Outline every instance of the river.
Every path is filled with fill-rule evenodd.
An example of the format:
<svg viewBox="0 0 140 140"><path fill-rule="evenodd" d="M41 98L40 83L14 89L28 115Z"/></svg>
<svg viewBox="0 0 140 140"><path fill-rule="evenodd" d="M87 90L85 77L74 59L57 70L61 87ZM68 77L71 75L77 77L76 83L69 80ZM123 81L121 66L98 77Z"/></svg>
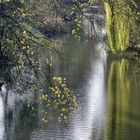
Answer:
<svg viewBox="0 0 140 140"><path fill-rule="evenodd" d="M102 40L93 39L89 39L89 41L84 41L79 42L73 39L70 35L66 35L63 39L63 46L65 46L61 48L65 55L60 58L58 55L53 55L51 58L52 67L51 70L51 74L66 77L71 88L77 96L78 107L76 111L74 116L70 118L68 124L58 122L54 114L50 112L49 118L50 118L47 124L44 124L41 120L40 112L37 115L37 119L33 120L31 116L28 114L27 107L28 102L34 102L28 100L32 100L32 91L26 89L26 93L22 94L9 90L9 91L1 91L0 98L0 140L89 140L139 140L140 136L140 113L139 109L140 105L140 72L139 67L134 61L123 58L116 58L113 56L108 56L105 51L106 43ZM47 72L46 66L44 62L42 62L42 69ZM47 53L43 49L42 54L42 58L45 58ZM5 102L5 96L6 92L8 92L8 101ZM37 122L37 125L33 125L34 121ZM1 72L1 77L3 77L3 73ZM41 105L38 109L42 109Z"/></svg>

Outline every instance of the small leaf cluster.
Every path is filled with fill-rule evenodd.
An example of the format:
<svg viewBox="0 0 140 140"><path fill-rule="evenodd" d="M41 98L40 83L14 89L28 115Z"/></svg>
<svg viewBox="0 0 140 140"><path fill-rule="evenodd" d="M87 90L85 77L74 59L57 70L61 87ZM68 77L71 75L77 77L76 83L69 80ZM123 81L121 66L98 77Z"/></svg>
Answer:
<svg viewBox="0 0 140 140"><path fill-rule="evenodd" d="M46 92L42 89L38 89L36 88L39 93L41 94L40 98L40 102L41 104L45 104L45 108L40 112L42 112L44 116L42 120L45 122L49 121L48 120L47 117L48 113L47 110L51 108L53 110L58 114L58 120L63 122L67 123L68 121L69 116L73 115L77 106L76 96L74 95L73 91L70 90L67 86L66 82L66 78L63 78L59 76L56 76L52 78L52 84L49 88L48 92Z"/></svg>

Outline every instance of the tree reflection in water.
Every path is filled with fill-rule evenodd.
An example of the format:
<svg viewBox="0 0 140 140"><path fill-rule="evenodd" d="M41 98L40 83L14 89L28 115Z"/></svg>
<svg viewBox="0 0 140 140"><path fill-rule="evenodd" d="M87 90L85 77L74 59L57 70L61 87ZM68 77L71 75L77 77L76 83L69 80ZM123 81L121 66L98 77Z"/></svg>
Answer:
<svg viewBox="0 0 140 140"><path fill-rule="evenodd" d="M116 60L112 62L110 68L108 78L107 93L108 91L107 100L107 104L108 109L107 118L107 127L105 131L107 132L106 136L108 140L121 140L125 139L130 140L134 138L134 137L138 138L140 137L139 132L138 134L140 128L138 126L140 121L139 117L140 115L137 103L138 103L139 96L138 91L138 84L134 83L135 78L132 78L136 75L135 74L130 72L134 71L133 64L129 64L131 62L125 59L120 59L122 60ZM136 87L135 89L132 87Z"/></svg>

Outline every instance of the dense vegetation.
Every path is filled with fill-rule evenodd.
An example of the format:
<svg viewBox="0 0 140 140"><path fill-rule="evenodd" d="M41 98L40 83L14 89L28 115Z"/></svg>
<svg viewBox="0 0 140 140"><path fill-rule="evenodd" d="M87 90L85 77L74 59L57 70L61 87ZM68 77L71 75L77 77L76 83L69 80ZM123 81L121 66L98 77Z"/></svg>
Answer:
<svg viewBox="0 0 140 140"><path fill-rule="evenodd" d="M139 43L139 36L140 38L139 29L139 23L140 13L138 3L139 2L133 1L116 0L113 2L108 0L104 2L106 14L106 22L108 33L108 37L109 47L112 52L120 52L125 50L129 47L133 47Z"/></svg>
<svg viewBox="0 0 140 140"><path fill-rule="evenodd" d="M18 80L20 81L22 87L27 81L37 93L41 93L40 96L40 100L35 103L40 104L45 104L45 110L41 111L45 115L43 121L47 122L46 115L46 110L51 107L57 111L59 116L60 121L62 117L66 123L68 117L67 115L73 112L76 107L77 107L76 98L72 91L67 87L65 77L64 79L58 76L54 76L52 79L48 80L49 75L41 72L40 68L39 59L39 48L43 47L47 49L48 53L53 52L58 53L54 47L55 41L47 37L43 31L42 33L40 27L45 24L45 26L49 26L46 22L46 17L43 17L47 14L46 11L46 6L50 6L47 12L49 13L50 11L54 12L47 18L53 18L54 14L56 15L57 11L55 4L57 4L57 7L60 7L61 3L56 3L56 1L46 1L48 2L40 1L38 4L38 1L9 0L7 1L3 0L0 4L0 65L12 65L11 69L16 69L15 73L17 74L14 82ZM42 77L46 82L46 86L44 86L39 82ZM36 111L35 104L31 109L34 117ZM20 76L26 74L28 77L22 77L23 79L16 77L20 71ZM27 73L33 74L36 78L36 80L32 80L30 75L27 75ZM47 63L50 67L51 65L49 61L49 55L46 59ZM51 23L56 25L57 27L58 23ZM41 5L41 12L40 9L40 3ZM57 16L55 18L57 21ZM33 71L33 73L30 72ZM28 80L25 79L28 78Z"/></svg>

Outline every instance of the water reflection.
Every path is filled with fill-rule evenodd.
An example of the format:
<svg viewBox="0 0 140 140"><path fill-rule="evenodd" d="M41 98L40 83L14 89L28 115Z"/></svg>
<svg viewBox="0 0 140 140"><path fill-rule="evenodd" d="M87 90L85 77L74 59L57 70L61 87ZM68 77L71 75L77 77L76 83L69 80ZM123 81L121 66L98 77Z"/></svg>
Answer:
<svg viewBox="0 0 140 140"><path fill-rule="evenodd" d="M103 42L99 42L95 40L87 42L74 43L74 41L67 38L65 46L67 46L61 49L68 55L68 59L70 63L63 61L63 59L58 59L58 56L52 55L52 61L53 65L51 68L51 74L56 75L60 75L65 77L69 80L69 84L78 98L78 102L79 106L74 116L70 118L68 125L62 124L64 123L59 123L56 114L52 111L49 112L48 119L49 120L48 124L44 124L41 119L42 117L39 110L42 110L44 106L37 106L38 110L36 114L36 119L32 119L31 113L27 106L29 103L33 103L38 98L31 89L28 81L32 81L29 78L31 74L27 73L24 73L21 75L25 81L21 81L21 77L19 81L25 84L20 87L18 81L14 86L7 89L6 94L1 94L0 99L0 140L86 140L90 139L109 140L139 140L140 136L140 113L139 109L140 103L140 72L136 70L137 68L135 63L125 59L119 59L115 60L109 56L108 59L110 61L106 61L106 54L103 48L106 46ZM42 69L46 72L47 67L45 62L42 62ZM34 121L38 125L31 125ZM43 49L44 55L45 58L45 52ZM71 42L67 42L68 39ZM19 89L25 89L22 91Z"/></svg>
<svg viewBox="0 0 140 140"><path fill-rule="evenodd" d="M1 90L0 93L0 140L4 139L5 130L4 119L4 110L5 112L4 107L3 100L1 96Z"/></svg>
<svg viewBox="0 0 140 140"><path fill-rule="evenodd" d="M138 90L139 89L139 85L135 83L135 86L133 80L134 80L133 76L136 78L134 73L131 72L134 72L132 61L130 64L127 59L120 59L122 60L113 61L111 64L109 72L108 81L108 87L107 104L108 102L107 108L108 106L107 114L107 118L106 135L106 139L111 140L131 140L133 139L138 140L140 137L139 130L140 132L140 115L138 107L140 105L139 101L140 97ZM134 90L133 86L134 87L136 88ZM138 81L140 80L139 78Z"/></svg>
<svg viewBox="0 0 140 140"><path fill-rule="evenodd" d="M18 70L17 72L17 70L16 67L12 67L8 66L10 67L0 67L0 79L3 83L4 84L1 89L0 92L0 140L18 140L22 139L23 140L25 139L26 140L30 139L30 135L32 127L31 128L32 123L32 119L31 115L30 110L28 107L28 104L30 104L35 101L34 100L33 89L31 89L31 84L34 80L34 78L31 71L27 72L28 71L21 71L20 75Z"/></svg>
<svg viewBox="0 0 140 140"><path fill-rule="evenodd" d="M84 98L81 102L78 114L76 117L76 119L74 119L71 125L73 126L72 132L71 132L74 140L80 140L93 139L91 138L97 139L102 137L102 131L104 126L105 112L105 92L104 94L105 89L104 85L105 79L105 75L104 62L101 58L97 58L97 60L93 62L91 73L89 76L89 80L86 86L86 88L85 95L81 98Z"/></svg>
<svg viewBox="0 0 140 140"><path fill-rule="evenodd" d="M40 124L40 127L32 132L32 140L45 139L55 139L59 140L63 139L76 140L83 140L95 138L99 138L103 136L103 131L105 119L105 113L106 109L105 104L106 104L105 97L105 83L106 61L106 56L104 51L98 51L106 45L102 42L98 43L96 40L83 45L82 43L78 45L72 41L68 42L68 43L64 49L65 53L69 55L69 61L74 63L65 63L65 61L59 59L55 56L52 60L53 65L52 70L55 75L61 75L67 77L71 86L78 97L79 106L75 115L69 120L69 124L66 126L57 122L55 118L54 114L50 115L49 121L47 127L42 128L43 124ZM69 38L65 40L70 40Z"/></svg>

